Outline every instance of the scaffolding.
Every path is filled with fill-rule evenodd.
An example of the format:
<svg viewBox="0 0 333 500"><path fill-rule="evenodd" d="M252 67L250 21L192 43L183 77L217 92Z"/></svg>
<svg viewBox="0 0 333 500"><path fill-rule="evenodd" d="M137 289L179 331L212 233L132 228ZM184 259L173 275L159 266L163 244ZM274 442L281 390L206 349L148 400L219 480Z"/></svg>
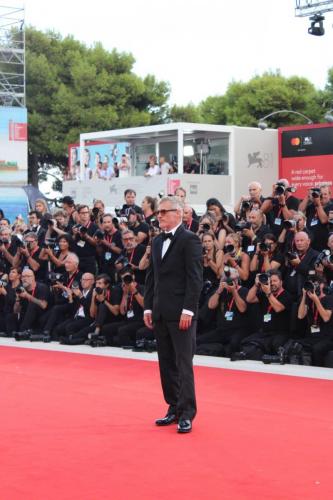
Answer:
<svg viewBox="0 0 333 500"><path fill-rule="evenodd" d="M25 107L26 103L25 83L25 47L24 16L24 8L0 5L0 106L8 106Z"/></svg>
<svg viewBox="0 0 333 500"><path fill-rule="evenodd" d="M315 15L321 15L327 12L333 11L333 0L318 0L320 1L312 0L295 0L295 13L296 17L309 17Z"/></svg>

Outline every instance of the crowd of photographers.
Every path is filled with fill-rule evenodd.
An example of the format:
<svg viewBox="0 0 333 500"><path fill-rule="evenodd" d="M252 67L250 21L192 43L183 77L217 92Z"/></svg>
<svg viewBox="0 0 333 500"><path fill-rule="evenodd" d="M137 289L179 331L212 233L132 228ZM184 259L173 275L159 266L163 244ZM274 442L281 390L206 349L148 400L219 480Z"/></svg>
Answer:
<svg viewBox="0 0 333 500"><path fill-rule="evenodd" d="M197 354L226 356L233 360L251 359L266 362L309 364L320 366L333 366L333 278L333 202L328 184L310 189L306 198L299 200L287 180L283 179L274 184L271 195L264 197L259 183L251 182L247 196L242 197L236 205L233 214L226 211L221 202L214 198L207 200L205 213L200 218L186 201L186 191L179 187L175 193L184 203L183 224L189 230L197 234L202 243L203 285L199 307L197 342ZM12 225L0 210L0 336L33 341L58 341L63 344L88 344L94 347L108 345L131 349L153 351L156 347L153 333L144 326L143 318L145 273L150 261L151 241L159 232L156 200L148 195L136 206L136 192L130 188L124 192L125 203L112 214L106 213L103 201L97 199L92 208L86 205L76 205L70 196L62 198L62 209L50 213L44 200L37 200L25 223L19 216Z"/></svg>

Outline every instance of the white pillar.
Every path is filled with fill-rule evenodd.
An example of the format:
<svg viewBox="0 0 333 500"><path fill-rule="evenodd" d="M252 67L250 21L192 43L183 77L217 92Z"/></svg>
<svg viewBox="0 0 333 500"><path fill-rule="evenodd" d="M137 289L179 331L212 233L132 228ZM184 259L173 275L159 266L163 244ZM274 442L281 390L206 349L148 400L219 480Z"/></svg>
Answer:
<svg viewBox="0 0 333 500"><path fill-rule="evenodd" d="M159 143L157 142L155 145L155 153L157 161L158 166L159 165L159 161L160 153Z"/></svg>
<svg viewBox="0 0 333 500"><path fill-rule="evenodd" d="M183 130L179 129L178 130L178 134L177 153L178 173L179 174L183 174L183 159L184 145Z"/></svg>
<svg viewBox="0 0 333 500"><path fill-rule="evenodd" d="M85 143L80 134L80 174L79 179L80 181L84 181L84 153Z"/></svg>

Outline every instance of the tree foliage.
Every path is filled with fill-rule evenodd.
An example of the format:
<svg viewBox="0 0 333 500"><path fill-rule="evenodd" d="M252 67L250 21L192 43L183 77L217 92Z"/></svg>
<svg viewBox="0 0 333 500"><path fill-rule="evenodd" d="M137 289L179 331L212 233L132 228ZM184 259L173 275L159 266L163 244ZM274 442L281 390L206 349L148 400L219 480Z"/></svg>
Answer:
<svg viewBox="0 0 333 500"><path fill-rule="evenodd" d="M160 123L164 121L167 113L167 102L170 91L168 82L159 81L152 75L141 78L133 73L134 58L131 54L105 50L100 43L96 43L93 47L89 47L69 36L65 38L54 32L43 33L33 28L27 28L26 35L27 100L29 127L29 164L30 180L33 184L37 184L37 170L41 165L50 164L64 167L67 161L66 157L68 144L78 141L79 133Z"/></svg>

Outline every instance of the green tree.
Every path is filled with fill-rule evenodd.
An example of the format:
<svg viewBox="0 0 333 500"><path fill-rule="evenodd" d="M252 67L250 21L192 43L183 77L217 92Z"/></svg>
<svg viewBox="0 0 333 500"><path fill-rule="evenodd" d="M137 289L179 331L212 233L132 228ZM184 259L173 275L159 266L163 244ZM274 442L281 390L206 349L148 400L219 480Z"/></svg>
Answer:
<svg viewBox="0 0 333 500"><path fill-rule="evenodd" d="M173 122L179 122L198 123L202 122L202 118L198 107L191 103L187 105L183 106L174 105L170 108L168 117L168 121Z"/></svg>
<svg viewBox="0 0 333 500"><path fill-rule="evenodd" d="M134 58L131 54L114 51L107 52L99 42L90 48L69 36L65 38L54 32L43 33L33 28L27 28L26 36L27 100L29 128L29 180L33 185L38 185L38 172L49 165L55 165L64 170L67 160L67 145L77 141L80 133L85 132L153 124L163 122L167 115L167 103L170 91L168 82L159 81L151 74L142 79L133 73Z"/></svg>

